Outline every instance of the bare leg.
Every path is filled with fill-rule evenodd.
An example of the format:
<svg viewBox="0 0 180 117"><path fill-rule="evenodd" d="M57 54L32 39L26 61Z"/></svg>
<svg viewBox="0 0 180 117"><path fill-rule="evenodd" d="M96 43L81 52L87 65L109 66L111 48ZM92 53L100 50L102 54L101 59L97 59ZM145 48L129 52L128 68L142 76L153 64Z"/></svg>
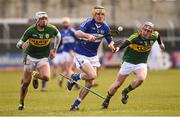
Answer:
<svg viewBox="0 0 180 117"><path fill-rule="evenodd" d="M97 76L96 72L96 68L94 68L88 63L86 64L84 64L82 68L83 73L84 72L82 75L84 75L82 77L85 81L85 87L89 88L89 90L92 86L93 81ZM79 96L72 106L70 110L72 110L76 109L81 102L87 95L89 91L84 88L80 91Z"/></svg>
<svg viewBox="0 0 180 117"><path fill-rule="evenodd" d="M102 104L102 105L104 109L108 108L111 97L115 94L118 89L124 82L128 75L124 75L118 74L116 81L111 85L107 93L107 94L106 98Z"/></svg>
<svg viewBox="0 0 180 117"><path fill-rule="evenodd" d="M26 95L28 91L28 87L31 81L31 72L27 71L24 71L24 78L22 79L20 93L20 104L18 109L21 110L25 109L24 108L24 102Z"/></svg>
<svg viewBox="0 0 180 117"><path fill-rule="evenodd" d="M123 104L126 104L128 100L128 96L129 98L128 93L130 92L141 85L145 79L147 74L147 69L141 68L142 69L138 69L134 71L135 75L136 75L136 79L133 81L132 81L130 85L122 91L122 99L121 100Z"/></svg>
<svg viewBox="0 0 180 117"><path fill-rule="evenodd" d="M44 84L42 85L46 86L46 80L47 82L50 78L50 67L48 62L46 62L46 63L40 66L37 66L37 71L39 72L34 72L34 70L32 74L33 78L33 86L36 90L38 87L39 82L38 84L38 79L45 81L44 82ZM43 87L43 91L45 88L46 87Z"/></svg>
<svg viewBox="0 0 180 117"><path fill-rule="evenodd" d="M50 67L48 63L46 64L45 64L37 68L37 69L39 73L38 75L37 73L37 78L41 80L48 81L50 78Z"/></svg>
<svg viewBox="0 0 180 117"><path fill-rule="evenodd" d="M84 88L80 91L79 96L79 98L82 100L86 97L89 91ZM89 88L89 90L92 86L92 80L86 80L85 83L85 87Z"/></svg>
<svg viewBox="0 0 180 117"><path fill-rule="evenodd" d="M124 82L128 75L124 75L118 74L118 76L116 80L110 87L108 91L108 92L110 95L114 95L118 89Z"/></svg>
<svg viewBox="0 0 180 117"><path fill-rule="evenodd" d="M131 85L133 89L134 89L140 86L144 81L147 75L147 70L145 69L138 69L135 71L134 72L136 76L136 79L133 81L132 82L130 85Z"/></svg>

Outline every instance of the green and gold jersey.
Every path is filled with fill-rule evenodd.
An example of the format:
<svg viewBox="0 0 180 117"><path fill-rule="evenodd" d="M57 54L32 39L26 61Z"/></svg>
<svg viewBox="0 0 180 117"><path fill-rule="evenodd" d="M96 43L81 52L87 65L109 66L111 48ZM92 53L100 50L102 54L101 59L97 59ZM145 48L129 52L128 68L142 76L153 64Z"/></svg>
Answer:
<svg viewBox="0 0 180 117"><path fill-rule="evenodd" d="M45 26L44 30L38 30L36 24L31 25L27 30L26 30L21 38L22 41L24 42L29 41L29 45L25 51L25 53L31 56L32 57L40 59L41 58L48 57L50 53L50 49L51 41L58 33L59 32L57 28L54 25L48 24Z"/></svg>
<svg viewBox="0 0 180 117"><path fill-rule="evenodd" d="M132 34L128 39L131 43L127 48L125 52L123 57L123 61L125 61L133 64L146 63L147 63L147 59L152 47L152 46L154 43L158 38L159 33L156 31L154 31L149 39L142 39L139 32L137 33Z"/></svg>

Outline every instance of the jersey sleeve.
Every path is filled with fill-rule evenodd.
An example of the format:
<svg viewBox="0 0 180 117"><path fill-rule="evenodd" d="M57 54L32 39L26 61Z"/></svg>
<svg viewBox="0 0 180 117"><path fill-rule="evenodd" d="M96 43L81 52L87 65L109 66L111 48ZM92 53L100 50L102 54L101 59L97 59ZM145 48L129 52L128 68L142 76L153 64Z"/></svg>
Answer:
<svg viewBox="0 0 180 117"><path fill-rule="evenodd" d="M56 26L54 26L55 33L53 34L58 35L56 34L60 33Z"/></svg>
<svg viewBox="0 0 180 117"><path fill-rule="evenodd" d="M130 42L131 42L140 35L138 34L140 33L135 33L131 35L127 40Z"/></svg>
<svg viewBox="0 0 180 117"><path fill-rule="evenodd" d="M54 30L54 35L57 36L57 35L59 32L59 31L56 26L52 25L53 24L48 24L48 27L52 27L50 28Z"/></svg>
<svg viewBox="0 0 180 117"><path fill-rule="evenodd" d="M76 30L74 28L70 28L71 33L72 31L72 36L75 38L77 38L75 34Z"/></svg>
<svg viewBox="0 0 180 117"><path fill-rule="evenodd" d="M53 26L54 30L54 34L57 35L58 35L59 31L56 26Z"/></svg>
<svg viewBox="0 0 180 117"><path fill-rule="evenodd" d="M107 40L108 44L110 44L111 43L113 39L112 36L108 36L104 38ZM110 31L110 30L109 26L106 25L105 32L107 35Z"/></svg>
<svg viewBox="0 0 180 117"><path fill-rule="evenodd" d="M81 22L80 29L81 31L86 32L89 26L90 26L90 22L91 18L88 19L82 23Z"/></svg>
<svg viewBox="0 0 180 117"><path fill-rule="evenodd" d="M154 31L153 34L154 37L157 41L159 45L161 45L162 41L160 37L160 34L156 31Z"/></svg>
<svg viewBox="0 0 180 117"><path fill-rule="evenodd" d="M31 32L32 26L30 26L24 33L20 39L21 40L24 42L26 42L29 38L31 34Z"/></svg>
<svg viewBox="0 0 180 117"><path fill-rule="evenodd" d="M154 31L152 35L157 39L159 35L160 34L156 31Z"/></svg>

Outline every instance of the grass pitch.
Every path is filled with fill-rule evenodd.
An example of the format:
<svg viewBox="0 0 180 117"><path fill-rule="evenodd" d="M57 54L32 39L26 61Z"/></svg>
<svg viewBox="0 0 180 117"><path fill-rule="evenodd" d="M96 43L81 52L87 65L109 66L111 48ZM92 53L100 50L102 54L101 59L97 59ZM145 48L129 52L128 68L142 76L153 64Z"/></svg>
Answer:
<svg viewBox="0 0 180 117"><path fill-rule="evenodd" d="M18 111L17 108L19 100L19 96L20 82L22 76L22 72L0 72L0 116L8 115L9 116L45 116L99 116L125 116L123 115L132 116L168 116L173 116L180 115L180 70L169 70L165 71L150 71L147 78L142 86L131 92L128 104L124 105L120 102L121 95L120 94L123 88L127 86L134 78L134 75L131 75L113 97L110 104L108 109L101 109L102 99L98 97L91 93L83 100L80 106L80 111L70 112L69 110L71 105L78 96L79 91L73 90L70 92L65 88L65 79L63 88L60 88L57 84L57 79L52 79L48 82L47 87L48 92L41 92L40 88L36 90L32 88L32 84L30 84L28 93L26 97L25 104L26 108L22 111ZM91 89L94 90L105 96L109 87L115 79L118 69L102 69L99 74L99 78L95 81L100 85L97 87ZM83 84L82 80L80 84Z"/></svg>

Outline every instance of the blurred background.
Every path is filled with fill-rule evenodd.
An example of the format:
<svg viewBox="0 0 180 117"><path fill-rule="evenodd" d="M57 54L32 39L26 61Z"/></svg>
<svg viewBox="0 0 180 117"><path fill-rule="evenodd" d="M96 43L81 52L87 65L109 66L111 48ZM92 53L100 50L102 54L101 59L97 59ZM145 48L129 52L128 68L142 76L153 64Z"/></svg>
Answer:
<svg viewBox="0 0 180 117"><path fill-rule="evenodd" d="M127 39L132 33L136 32L140 25L145 21L150 21L154 23L156 29L160 34L162 39L166 46L166 51L162 52L158 47L157 44L154 45L148 63L150 69L156 69L154 70L163 69L176 68L180 67L180 16L180 0L0 0L0 64L0 68L4 69L8 67L17 67L22 66L22 51L17 49L15 45L20 38L24 32L34 21L34 16L37 11L47 11L49 18L49 22L55 25L60 29L61 27L62 18L66 16L71 18L72 25L77 29L79 28L79 24L85 20L86 18L91 17L91 9L96 5L103 5L106 9L106 22L110 25L111 29L117 29L118 26L122 26L124 29L119 36L113 38L116 39ZM119 66L119 65L123 51L119 53L112 55L110 51L106 47L106 42L103 43L103 48L101 53L103 61L102 64L106 67L110 67Z"/></svg>

